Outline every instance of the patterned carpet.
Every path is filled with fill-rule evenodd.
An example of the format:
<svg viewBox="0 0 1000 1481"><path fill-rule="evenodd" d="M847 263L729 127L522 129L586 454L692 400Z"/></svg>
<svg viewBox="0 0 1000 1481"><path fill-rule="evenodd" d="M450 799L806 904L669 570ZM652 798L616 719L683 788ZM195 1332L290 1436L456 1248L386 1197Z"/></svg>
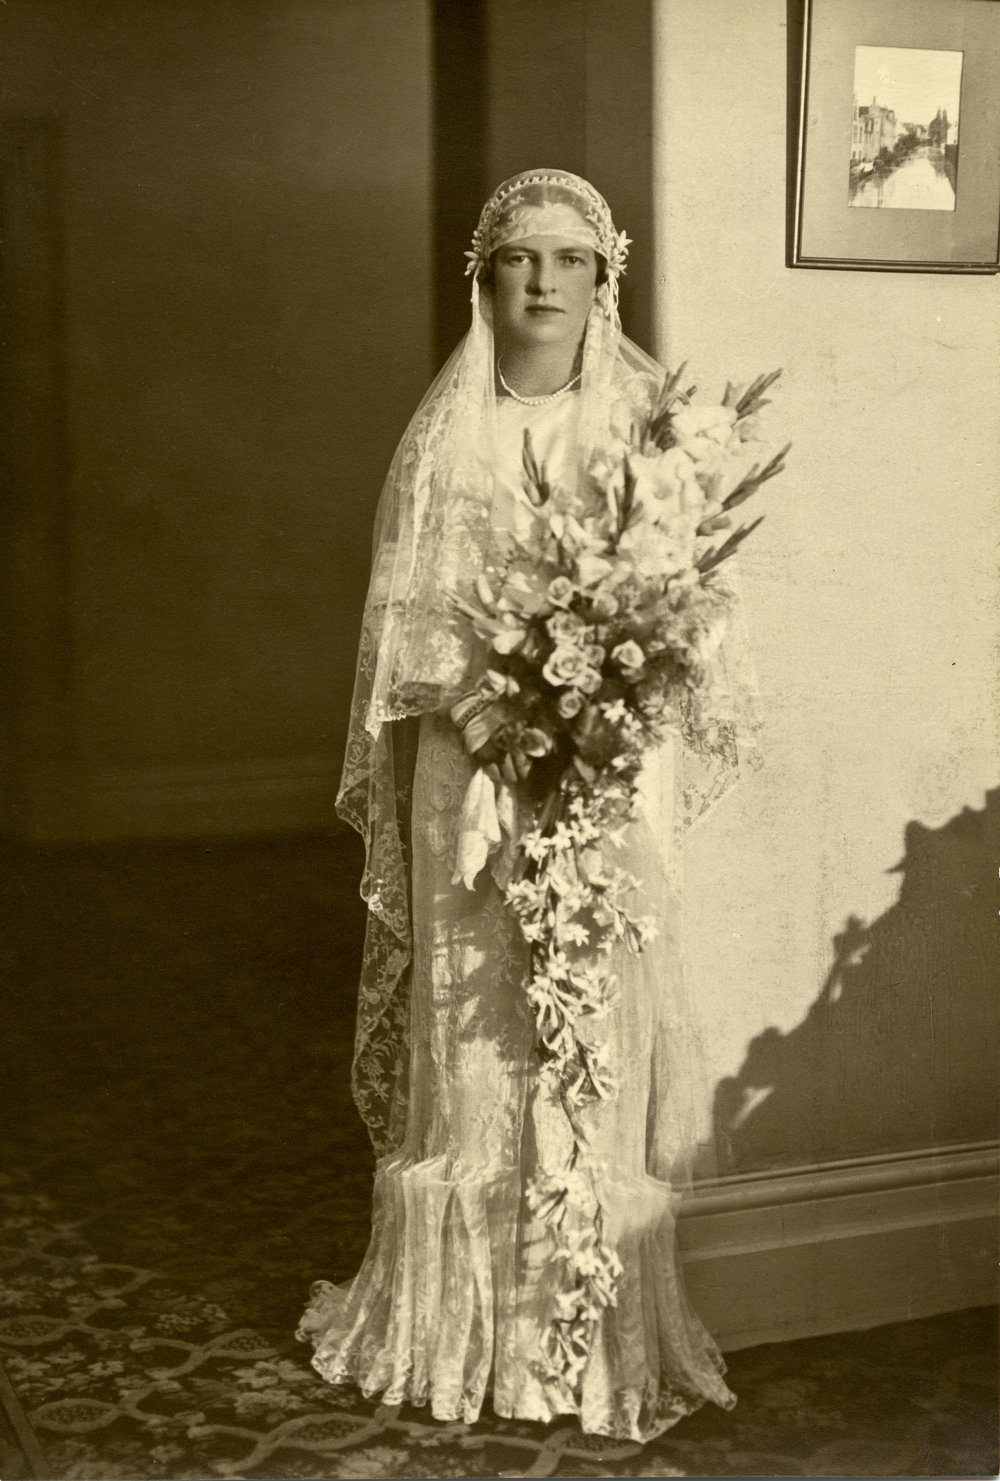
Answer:
<svg viewBox="0 0 1000 1481"><path fill-rule="evenodd" d="M227 1477L898 1475L977 1476L996 1474L995 1315L983 1311L733 1354L730 1379L741 1400L733 1415L704 1410L647 1448L584 1438L573 1425L534 1426L485 1418L473 1427L436 1424L419 1411L391 1410L320 1383L290 1335L313 1277L346 1278L356 1267L367 1241L371 1161L347 1086L353 995L361 926L354 841L341 836L271 842L54 851L8 850L1 877L8 1102L0 1135L0 1357L8 1384L0 1383L0 1473L2 1480Z"/></svg>

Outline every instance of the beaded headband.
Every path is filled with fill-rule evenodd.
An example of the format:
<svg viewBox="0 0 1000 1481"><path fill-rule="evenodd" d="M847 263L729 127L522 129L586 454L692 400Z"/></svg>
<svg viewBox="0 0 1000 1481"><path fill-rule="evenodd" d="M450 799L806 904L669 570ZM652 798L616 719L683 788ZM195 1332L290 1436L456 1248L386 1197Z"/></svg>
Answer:
<svg viewBox="0 0 1000 1481"><path fill-rule="evenodd" d="M587 181L569 172L540 169L521 173L503 182L483 207L467 258L466 274L487 268L492 254L506 243L533 235L559 236L589 246L605 259L609 279L613 283L625 270L629 240L624 232L616 233L607 202Z"/></svg>

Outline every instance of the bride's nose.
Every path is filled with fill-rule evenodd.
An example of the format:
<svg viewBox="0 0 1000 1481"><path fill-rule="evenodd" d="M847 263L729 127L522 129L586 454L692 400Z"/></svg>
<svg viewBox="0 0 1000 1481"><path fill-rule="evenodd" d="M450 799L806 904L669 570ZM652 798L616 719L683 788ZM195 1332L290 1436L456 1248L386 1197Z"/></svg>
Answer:
<svg viewBox="0 0 1000 1481"><path fill-rule="evenodd" d="M554 275L552 263L543 259L536 259L527 285L529 292L536 295L542 295L548 293L554 286Z"/></svg>

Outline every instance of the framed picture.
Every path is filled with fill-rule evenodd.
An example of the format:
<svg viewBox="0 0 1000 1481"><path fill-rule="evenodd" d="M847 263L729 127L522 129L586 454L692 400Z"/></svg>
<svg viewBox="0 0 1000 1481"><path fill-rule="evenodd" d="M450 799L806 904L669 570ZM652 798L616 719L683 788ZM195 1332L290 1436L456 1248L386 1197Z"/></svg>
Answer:
<svg viewBox="0 0 1000 1481"><path fill-rule="evenodd" d="M964 273L1000 272L1000 0L805 0L797 162L789 266L797 267Z"/></svg>

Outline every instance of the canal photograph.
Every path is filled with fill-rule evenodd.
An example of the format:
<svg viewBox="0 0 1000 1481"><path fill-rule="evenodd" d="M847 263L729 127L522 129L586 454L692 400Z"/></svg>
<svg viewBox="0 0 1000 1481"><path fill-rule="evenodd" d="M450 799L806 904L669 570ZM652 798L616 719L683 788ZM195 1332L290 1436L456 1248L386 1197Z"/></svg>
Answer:
<svg viewBox="0 0 1000 1481"><path fill-rule="evenodd" d="M940 211L955 211L957 192L960 110L963 52L955 50L929 50L905 47L857 46L855 52L852 125L847 200L852 207Z"/></svg>

